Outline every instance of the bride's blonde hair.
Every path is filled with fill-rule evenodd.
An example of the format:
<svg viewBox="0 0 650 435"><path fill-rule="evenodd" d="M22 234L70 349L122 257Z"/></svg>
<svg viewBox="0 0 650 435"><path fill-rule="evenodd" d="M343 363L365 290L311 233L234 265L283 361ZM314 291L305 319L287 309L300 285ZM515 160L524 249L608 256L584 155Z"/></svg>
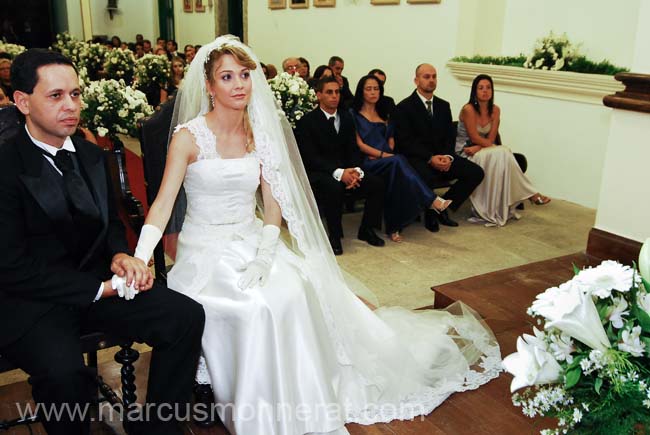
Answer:
<svg viewBox="0 0 650 435"><path fill-rule="evenodd" d="M247 54L245 50L239 47L227 44L224 44L218 49L212 51L205 62L204 69L205 76L211 84L215 80L212 74L213 68L224 55L231 55L236 59L238 63L250 70L254 70L258 67L253 59ZM243 123L244 121L244 129L247 139L247 144L246 148L247 152L252 152L255 148L254 138L248 113L248 108L245 109Z"/></svg>

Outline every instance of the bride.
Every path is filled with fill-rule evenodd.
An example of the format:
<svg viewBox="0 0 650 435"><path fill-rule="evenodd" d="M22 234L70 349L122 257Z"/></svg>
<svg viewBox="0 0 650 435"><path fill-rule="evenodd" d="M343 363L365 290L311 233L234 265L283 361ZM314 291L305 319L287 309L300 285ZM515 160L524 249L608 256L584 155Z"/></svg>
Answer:
<svg viewBox="0 0 650 435"><path fill-rule="evenodd" d="M458 303L443 311L426 310L419 315L400 308L381 308L372 312L349 288L335 260L322 225L291 129L283 116L278 114L273 96L254 53L233 36L222 36L200 49L190 67L176 101L174 128L161 189L149 212L135 254L147 262L169 221L182 186L187 200L175 265L169 274L168 286L202 303L207 317L202 343L203 355L197 373L197 381L212 384L218 414L231 433L243 435L298 435L316 433L347 434L344 423L369 424L426 415L453 393L475 388L500 374L500 352L492 333L469 307ZM282 219L286 221L289 233L280 238Z"/></svg>

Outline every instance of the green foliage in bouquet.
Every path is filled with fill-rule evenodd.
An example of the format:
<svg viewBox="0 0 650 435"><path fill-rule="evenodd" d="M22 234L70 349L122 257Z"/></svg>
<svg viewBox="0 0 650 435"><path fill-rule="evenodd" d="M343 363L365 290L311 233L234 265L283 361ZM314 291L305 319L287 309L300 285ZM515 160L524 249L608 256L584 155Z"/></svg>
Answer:
<svg viewBox="0 0 650 435"><path fill-rule="evenodd" d="M503 56L499 57L491 56L480 56L478 55L470 57L461 56L450 59L455 62L472 63L486 64L493 65L505 66L522 67L526 60L526 56L522 55L516 56Z"/></svg>
<svg viewBox="0 0 650 435"><path fill-rule="evenodd" d="M301 77L284 72L269 80L270 87L274 94L280 113L285 115L293 128L296 128L296 122L302 118L307 113L314 109L318 103L317 98L315 93Z"/></svg>
<svg viewBox="0 0 650 435"><path fill-rule="evenodd" d="M576 269L574 278L537 296L528 313L538 319L537 323L543 326L543 332L534 328L534 335L525 334L517 340L517 352L506 357L503 362L505 369L515 376L511 385L512 392L524 388L523 392L513 394L513 402L527 417L544 416L557 418L557 428L541 430L542 435L572 434L577 435L635 435L650 432L650 284L635 268L612 261L604 261L600 266L580 270ZM650 259L650 242L645 243L639 269L647 275Z"/></svg>
<svg viewBox="0 0 650 435"><path fill-rule="evenodd" d="M117 80L124 80L125 83L130 85L132 83L135 66L135 58L132 52L127 49L116 48L108 51L106 54L103 67L106 74L107 78Z"/></svg>
<svg viewBox="0 0 650 435"><path fill-rule="evenodd" d="M151 115L153 111L146 101L145 95L141 92L125 85L124 80L103 80L90 82L83 90L83 102L81 116L85 126L101 137L107 136L114 141L119 133L137 136L137 121L143 117Z"/></svg>

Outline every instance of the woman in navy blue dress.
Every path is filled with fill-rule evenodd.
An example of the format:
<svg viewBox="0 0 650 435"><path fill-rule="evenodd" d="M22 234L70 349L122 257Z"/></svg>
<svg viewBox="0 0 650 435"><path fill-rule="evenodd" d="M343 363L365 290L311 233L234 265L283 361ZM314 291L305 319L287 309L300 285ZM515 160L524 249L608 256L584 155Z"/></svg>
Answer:
<svg viewBox="0 0 650 435"><path fill-rule="evenodd" d="M351 111L357 131L357 143L365 158L361 169L384 178L385 186L385 206L384 213L386 232L394 242L402 242L401 231L409 224L425 209L429 208L440 212L447 208L452 201L440 198L423 182L404 156L394 154L394 126L390 121L390 116L385 105L383 84L372 74L361 78L357 86Z"/></svg>

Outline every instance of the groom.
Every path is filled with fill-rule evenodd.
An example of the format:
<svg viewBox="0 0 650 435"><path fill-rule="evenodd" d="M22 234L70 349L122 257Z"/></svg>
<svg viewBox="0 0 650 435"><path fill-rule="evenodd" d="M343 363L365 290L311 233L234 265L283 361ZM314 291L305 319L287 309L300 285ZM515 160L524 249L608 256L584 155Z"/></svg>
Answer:
<svg viewBox="0 0 650 435"><path fill-rule="evenodd" d="M123 226L117 215L103 152L95 145L71 136L76 130L80 115L81 98L77 73L71 61L61 54L41 49L31 49L18 56L12 64L11 73L15 102L26 121L15 136L5 141L0 148L0 238L5 246L0 251L0 354L29 374L34 401L48 410L79 405L82 411L91 400L93 384L91 374L84 364L80 346L80 335L87 331L101 331L146 343L153 347L146 400L152 407L149 421L136 422L133 433L181 434L182 430L175 419L189 401L204 322L202 306L184 296L154 283L151 274L143 262L128 255ZM89 419L64 413L61 418L45 420L44 425L49 434L88 434ZM113 273L126 276L128 281L133 280L140 293L135 299L128 301L117 296L110 279Z"/></svg>

